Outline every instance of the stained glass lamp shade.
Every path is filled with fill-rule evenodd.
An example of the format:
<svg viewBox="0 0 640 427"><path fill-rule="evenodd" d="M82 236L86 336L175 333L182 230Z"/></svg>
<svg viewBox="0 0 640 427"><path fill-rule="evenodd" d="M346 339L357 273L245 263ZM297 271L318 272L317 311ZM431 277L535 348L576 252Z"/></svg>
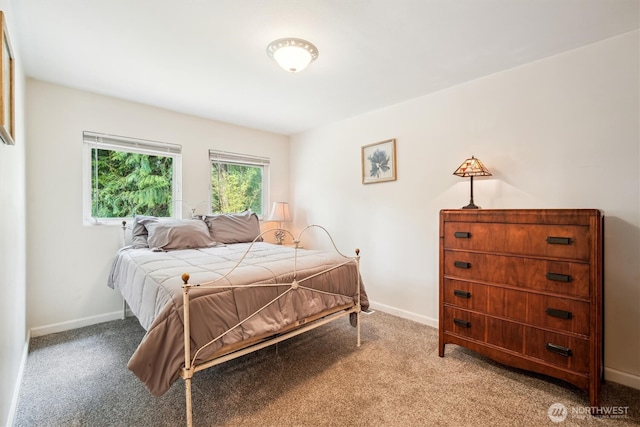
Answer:
<svg viewBox="0 0 640 427"><path fill-rule="evenodd" d="M463 209L478 209L479 207L474 204L473 189L473 180L474 176L490 176L492 175L487 168L483 165L481 161L473 156L470 158L465 160L458 168L453 174L462 177L470 177L470 203L466 206L463 207Z"/></svg>

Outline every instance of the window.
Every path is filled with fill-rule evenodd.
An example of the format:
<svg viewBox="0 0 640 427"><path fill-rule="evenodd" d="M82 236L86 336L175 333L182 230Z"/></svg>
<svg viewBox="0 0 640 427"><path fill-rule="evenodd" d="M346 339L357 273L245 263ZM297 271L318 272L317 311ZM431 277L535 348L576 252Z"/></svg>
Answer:
<svg viewBox="0 0 640 427"><path fill-rule="evenodd" d="M209 155L211 163L211 213L230 213L239 212L249 209L261 217L265 213L264 208L269 205L267 201L268 193L268 175L269 159L267 158L210 150Z"/></svg>
<svg viewBox="0 0 640 427"><path fill-rule="evenodd" d="M149 141L90 132L83 132L84 151L84 217L86 221L93 222L100 220L131 218L136 214L164 217L180 217L181 183L181 145Z"/></svg>

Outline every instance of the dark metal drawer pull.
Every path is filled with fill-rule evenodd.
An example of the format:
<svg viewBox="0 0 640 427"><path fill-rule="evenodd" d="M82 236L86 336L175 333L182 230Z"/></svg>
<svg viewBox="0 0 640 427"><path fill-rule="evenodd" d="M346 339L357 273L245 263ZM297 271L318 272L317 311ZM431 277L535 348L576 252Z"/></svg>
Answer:
<svg viewBox="0 0 640 427"><path fill-rule="evenodd" d="M460 327L469 328L471 327L471 323L462 319L454 318L454 323Z"/></svg>
<svg viewBox="0 0 640 427"><path fill-rule="evenodd" d="M471 238L471 233L469 232L454 232L454 237L457 238Z"/></svg>
<svg viewBox="0 0 640 427"><path fill-rule="evenodd" d="M566 357L572 356L572 350L568 348L556 344L548 343L546 345L547 350L554 353L559 354Z"/></svg>
<svg viewBox="0 0 640 427"><path fill-rule="evenodd" d="M572 313L568 311L558 309L550 308L549 307L545 310L548 315L564 319L571 319L572 317Z"/></svg>
<svg viewBox="0 0 640 427"><path fill-rule="evenodd" d="M454 292L453 292L455 296L463 298L471 298L471 293L466 291L460 290L454 290Z"/></svg>
<svg viewBox="0 0 640 427"><path fill-rule="evenodd" d="M570 238L566 237L556 237L549 236L546 240L548 244L569 245L574 241Z"/></svg>
<svg viewBox="0 0 640 427"><path fill-rule="evenodd" d="M458 268L468 269L471 267L471 263L467 262L459 261L454 261L454 266Z"/></svg>
<svg viewBox="0 0 640 427"><path fill-rule="evenodd" d="M547 273L546 276L547 279L552 281L565 282L571 282L573 278L569 275L554 273Z"/></svg>

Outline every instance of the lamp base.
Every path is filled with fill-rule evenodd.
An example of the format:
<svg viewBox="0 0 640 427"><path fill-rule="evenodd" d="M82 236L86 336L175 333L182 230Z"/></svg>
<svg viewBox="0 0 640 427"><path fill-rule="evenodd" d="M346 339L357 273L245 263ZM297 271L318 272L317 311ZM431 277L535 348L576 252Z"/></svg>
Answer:
<svg viewBox="0 0 640 427"><path fill-rule="evenodd" d="M284 244L285 234L284 230L280 229L278 229L274 232L275 236L275 244L280 245Z"/></svg>
<svg viewBox="0 0 640 427"><path fill-rule="evenodd" d="M480 209L480 207L474 204L473 201L467 205L461 208L464 209Z"/></svg>

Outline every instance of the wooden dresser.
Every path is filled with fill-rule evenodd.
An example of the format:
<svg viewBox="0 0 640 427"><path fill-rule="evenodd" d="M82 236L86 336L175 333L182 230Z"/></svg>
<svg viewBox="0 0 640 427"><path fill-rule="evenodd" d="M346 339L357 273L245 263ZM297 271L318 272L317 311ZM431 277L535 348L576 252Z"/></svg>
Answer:
<svg viewBox="0 0 640 427"><path fill-rule="evenodd" d="M600 407L600 388L603 366L603 217L599 209L479 210L441 210L440 215L440 290L439 313L439 355L443 358L447 342L460 345L485 355L503 364L555 377L575 385L589 393L591 407Z"/></svg>

